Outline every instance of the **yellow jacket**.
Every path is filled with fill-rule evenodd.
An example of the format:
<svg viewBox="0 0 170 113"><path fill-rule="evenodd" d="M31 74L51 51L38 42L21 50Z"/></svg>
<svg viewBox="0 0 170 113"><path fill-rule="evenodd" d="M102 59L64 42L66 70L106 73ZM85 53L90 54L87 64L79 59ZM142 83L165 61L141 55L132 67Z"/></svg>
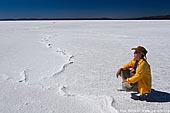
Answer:
<svg viewBox="0 0 170 113"><path fill-rule="evenodd" d="M148 63L145 59L140 59L138 63L138 65L136 69L136 74L133 76L127 79L127 80L129 84L132 83L137 83L137 87L139 92L141 95L147 93L149 93L151 91L151 87L152 83L150 82L152 82L151 73L150 65ZM124 70L130 69L133 68L134 65L136 61L134 58L133 60L132 60L127 64L126 64L121 68Z"/></svg>

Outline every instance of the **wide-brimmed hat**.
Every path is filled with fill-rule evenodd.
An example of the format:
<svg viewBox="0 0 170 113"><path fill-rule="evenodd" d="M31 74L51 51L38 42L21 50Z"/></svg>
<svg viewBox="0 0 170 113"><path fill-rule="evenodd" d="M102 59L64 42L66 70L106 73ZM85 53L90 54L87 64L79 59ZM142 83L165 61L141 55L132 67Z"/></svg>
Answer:
<svg viewBox="0 0 170 113"><path fill-rule="evenodd" d="M130 50L135 50L139 52L143 55L146 56L147 52L147 51L144 47L140 46L136 47L138 48L133 48Z"/></svg>

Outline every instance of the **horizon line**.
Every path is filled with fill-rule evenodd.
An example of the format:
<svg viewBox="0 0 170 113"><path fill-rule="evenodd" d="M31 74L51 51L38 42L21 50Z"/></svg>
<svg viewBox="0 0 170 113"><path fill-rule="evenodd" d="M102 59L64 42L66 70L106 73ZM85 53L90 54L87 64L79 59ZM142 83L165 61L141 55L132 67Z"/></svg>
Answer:
<svg viewBox="0 0 170 113"><path fill-rule="evenodd" d="M12 20L15 21L19 20L17 21L22 20L170 20L170 15L159 15L155 16L150 16L136 17L120 18L103 17L71 17L57 18L58 17L54 18L56 17L52 18L50 17L48 18L49 17L42 18L28 17L24 18L26 17L20 18L4 18L0 19L0 21L8 21Z"/></svg>

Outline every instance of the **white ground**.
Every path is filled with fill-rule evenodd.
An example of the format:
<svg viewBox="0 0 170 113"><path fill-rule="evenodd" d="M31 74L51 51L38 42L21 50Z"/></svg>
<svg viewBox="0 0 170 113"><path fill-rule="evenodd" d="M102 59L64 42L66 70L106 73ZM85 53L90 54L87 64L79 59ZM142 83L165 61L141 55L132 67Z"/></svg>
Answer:
<svg viewBox="0 0 170 113"><path fill-rule="evenodd" d="M170 21L26 21L28 22L20 21L16 22L0 22L0 113L115 113L119 112L124 113L128 112L131 113L135 112L164 113L170 112L170 81L169 73L170 75ZM153 81L153 87L154 91L152 100L148 102L144 101L136 101L131 99L131 92L118 92L116 88L121 88L121 78L116 79L115 74L118 68L129 61L133 58L133 51L130 49L139 45L142 45L148 49L148 61L151 65Z"/></svg>

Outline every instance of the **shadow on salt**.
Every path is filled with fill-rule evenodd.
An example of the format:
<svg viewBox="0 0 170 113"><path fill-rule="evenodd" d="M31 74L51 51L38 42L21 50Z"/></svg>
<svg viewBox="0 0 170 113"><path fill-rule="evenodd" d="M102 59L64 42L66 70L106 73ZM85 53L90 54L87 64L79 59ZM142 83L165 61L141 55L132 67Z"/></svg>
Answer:
<svg viewBox="0 0 170 113"><path fill-rule="evenodd" d="M145 101L150 102L170 102L170 93L156 90L154 89L152 89L150 95L149 93L149 98Z"/></svg>
<svg viewBox="0 0 170 113"><path fill-rule="evenodd" d="M154 89L153 88L145 100L147 102L157 102L164 103L162 102L166 103L164 102L170 102L170 93L156 90ZM138 94L136 93L131 93L132 97L134 94Z"/></svg>

